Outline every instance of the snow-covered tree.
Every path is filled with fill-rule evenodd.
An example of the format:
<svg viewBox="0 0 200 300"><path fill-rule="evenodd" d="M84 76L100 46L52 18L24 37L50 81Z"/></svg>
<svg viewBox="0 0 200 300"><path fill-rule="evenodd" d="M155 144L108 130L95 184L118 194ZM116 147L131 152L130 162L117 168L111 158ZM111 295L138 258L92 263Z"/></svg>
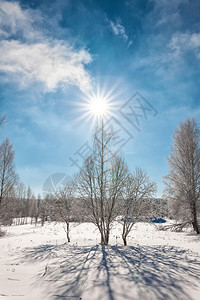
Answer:
<svg viewBox="0 0 200 300"><path fill-rule="evenodd" d="M169 174L165 178L166 189L165 194L169 203L169 208L174 218L184 224L189 223L193 225L193 229L199 234L200 232L198 222L198 216L200 212L200 129L195 119L192 118L180 123L178 129L174 132L173 139L173 143L168 161L169 167Z"/></svg>
<svg viewBox="0 0 200 300"><path fill-rule="evenodd" d="M146 172L138 168L132 173L134 174L129 174L128 178L123 189L123 206L121 210L122 212L122 223L123 227L122 238L125 246L127 244L127 237L131 230L133 226L138 220L142 220L148 216L152 215L152 198L155 194L157 189L156 183L151 181Z"/></svg>

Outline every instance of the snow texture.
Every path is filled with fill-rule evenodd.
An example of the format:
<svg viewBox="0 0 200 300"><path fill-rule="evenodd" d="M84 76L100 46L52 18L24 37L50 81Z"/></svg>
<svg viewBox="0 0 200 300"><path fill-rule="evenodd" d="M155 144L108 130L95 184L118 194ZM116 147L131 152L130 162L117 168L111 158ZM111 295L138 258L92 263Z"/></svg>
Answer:
<svg viewBox="0 0 200 300"><path fill-rule="evenodd" d="M200 237L190 232L177 233L168 231L159 231L154 224L138 223L134 226L128 239L129 246L123 247L121 239L121 225L117 223L112 228L110 246L101 246L99 234L94 225L88 223L71 225L71 243L67 244L62 222L58 224L50 223L43 227L28 225L6 227L7 235L0 239L0 299L21 299L48 300L52 299L83 300L111 300L132 299L136 300L171 299L185 300L200 299Z"/></svg>

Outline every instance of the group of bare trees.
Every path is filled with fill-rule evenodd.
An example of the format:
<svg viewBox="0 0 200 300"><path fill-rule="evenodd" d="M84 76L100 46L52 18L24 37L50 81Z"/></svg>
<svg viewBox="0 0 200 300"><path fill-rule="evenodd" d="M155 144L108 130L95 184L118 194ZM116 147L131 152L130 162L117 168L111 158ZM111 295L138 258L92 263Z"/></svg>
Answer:
<svg viewBox="0 0 200 300"><path fill-rule="evenodd" d="M42 224L43 225L47 215L47 211L45 206L46 202L46 201L42 199L40 195L36 197L29 186L27 188L21 181L15 188L13 191L13 194L11 198L6 200L7 203L10 202L13 204L13 210L12 208L13 213L9 212L10 218L10 222L12 223L13 219L16 225L22 225L27 224L30 220L31 224L33 224L37 225L39 218Z"/></svg>
<svg viewBox="0 0 200 300"><path fill-rule="evenodd" d="M78 175L75 180L76 192L78 198L80 199L90 221L96 225L101 235L101 244L106 246L109 242L110 231L114 221L120 215L120 220L123 225L123 231L122 236L125 246L127 243L127 236L138 217L142 218L146 216L147 211L149 212L151 208L151 200L156 191L156 184L150 181L150 179L143 170L138 169L133 173L130 172L124 160L113 146L116 138L113 130L105 130L103 120L99 129L97 129L94 135L93 152L85 161Z"/></svg>
<svg viewBox="0 0 200 300"><path fill-rule="evenodd" d="M38 216L41 215L42 207L42 203L40 206L40 198L36 199L30 187L26 188L24 184L20 182L19 177L16 171L14 159L15 157L13 146L9 139L5 138L0 144L0 224L11 224L16 217L19 224L23 224L27 223L27 218L29 217L37 223ZM6 118L4 116L0 118L0 127L2 130L2 127L5 123Z"/></svg>
<svg viewBox="0 0 200 300"><path fill-rule="evenodd" d="M127 237L134 224L139 220L143 220L148 216L155 215L155 211L152 211L152 200L156 191L156 184L150 180L145 171L141 169L137 169L132 174L129 170L124 160L114 147L115 135L113 130L105 130L103 121L100 126L95 132L93 142L93 151L91 155L86 158L80 171L67 185L49 195L49 201L51 208L51 219L64 222L66 225L67 240L70 241L70 221L88 221L93 223L99 230L102 245L107 245L109 242L110 232L113 224L116 219L122 224L122 236L125 246L127 243Z"/></svg>
<svg viewBox="0 0 200 300"><path fill-rule="evenodd" d="M124 160L116 151L113 146L115 140L115 136L113 130L108 131L104 129L103 120L101 125L96 131L94 135L93 152L85 161L79 173L74 179L61 189L52 194L48 195L45 200L36 199L30 188L26 188L24 184L20 182L15 170L13 146L8 139L5 139L0 146L0 221L5 224L12 224L13 219L16 219L17 224L26 224L28 218L31 218L31 223L37 223L39 217L42 221L42 225L48 215L52 220L65 222L66 226L67 241L70 241L70 222L86 220L94 223L97 227L101 236L101 244L107 245L109 242L110 231L114 220L120 215L123 226L123 240L126 245L127 236L138 217L144 217L150 209L150 201L156 190L156 184L151 181L144 171L138 169L131 174Z"/></svg>
<svg viewBox="0 0 200 300"><path fill-rule="evenodd" d="M93 142L93 153L86 158L80 171L73 179L60 189L48 195L43 200L39 195L36 199L29 186L28 189L20 182L15 170L13 146L7 138L0 145L0 222L6 221L10 224L15 217L21 225L27 222L28 216L36 225L40 217L42 225L48 216L55 221L63 221L66 225L66 233L68 242L70 242L70 221L88 221L94 223L98 229L101 237L101 244L106 246L109 242L110 232L114 222L117 218L122 225L122 238L125 246L127 243L127 237L136 222L148 219L159 214L159 208L154 200L157 187L144 170L137 168L131 173L121 155L114 147L116 137L112 128L105 130L103 119L95 132ZM172 217L176 219L178 224L182 226L192 223L193 229L200 234L198 219L200 215L200 129L195 119L188 119L180 124L173 137L173 143L168 161L169 165L169 174L165 178L165 199L168 203L168 208ZM3 116L0 120L0 126L6 121Z"/></svg>
<svg viewBox="0 0 200 300"><path fill-rule="evenodd" d="M100 128L96 130L94 137L93 152L85 161L78 175L75 180L76 194L85 210L90 221L96 225L101 235L101 244L108 245L110 232L114 220L120 215L123 227L122 232L122 238L125 246L127 243L127 237L131 230L135 222L143 220L156 215L158 210L153 200L156 192L156 184L150 180L146 172L139 168L131 173L121 156L117 153L113 147L115 139L114 133L105 131L103 121ZM194 230L198 235L200 232L199 226L200 210L200 131L198 123L193 119L188 119L180 124L173 137L173 143L168 161L169 165L169 174L165 178L166 189L164 203L167 199L169 212L179 225L192 225Z"/></svg>

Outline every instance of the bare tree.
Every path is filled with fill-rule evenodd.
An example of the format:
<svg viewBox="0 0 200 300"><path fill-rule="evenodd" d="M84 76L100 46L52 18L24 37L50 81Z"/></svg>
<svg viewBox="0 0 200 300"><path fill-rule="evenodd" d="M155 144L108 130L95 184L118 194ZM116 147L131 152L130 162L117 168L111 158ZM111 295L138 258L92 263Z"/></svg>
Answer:
<svg viewBox="0 0 200 300"><path fill-rule="evenodd" d="M17 182L18 177L15 170L14 161L14 155L13 146L10 142L8 138L4 140L0 146L0 208L1 210L2 199L7 196Z"/></svg>
<svg viewBox="0 0 200 300"><path fill-rule="evenodd" d="M173 143L168 161L169 167L169 174L165 178L166 189L165 194L169 203L169 209L176 220L185 224L189 223L192 224L194 230L198 235L200 232L198 222L198 214L200 210L200 130L196 120L192 118L180 123L178 128L175 132L173 138Z"/></svg>
<svg viewBox="0 0 200 300"><path fill-rule="evenodd" d="M55 220L54 215L54 203L51 201L55 198L50 194L45 193L45 197L40 202L40 209L41 226L44 226L46 220L47 221Z"/></svg>
<svg viewBox="0 0 200 300"><path fill-rule="evenodd" d="M24 200L23 207L24 221L26 225L28 222L28 217L31 217L31 222L32 224L32 220L33 216L32 213L34 209L33 201L31 200L35 200L34 194L31 189L29 185L28 188L26 190L26 195Z"/></svg>
<svg viewBox="0 0 200 300"><path fill-rule="evenodd" d="M134 224L139 220L143 220L145 217L150 215L152 211L151 210L152 198L156 192L157 188L155 182L151 182L150 179L145 172L141 169L136 169L134 173L129 175L123 190L123 196L124 200L122 210L122 223L123 227L122 238L125 246L127 243L127 237L131 230Z"/></svg>
<svg viewBox="0 0 200 300"><path fill-rule="evenodd" d="M39 193L36 200L35 198L35 213L34 217L35 219L35 226L37 225L39 216L40 216L41 208L41 202L42 200L40 195Z"/></svg>
<svg viewBox="0 0 200 300"><path fill-rule="evenodd" d="M19 182L15 189L15 193L16 197L18 200L19 206L19 210L18 219L16 221L16 225L23 225L25 222L26 216L25 209L26 197L27 193L27 189L24 183L23 182Z"/></svg>
<svg viewBox="0 0 200 300"><path fill-rule="evenodd" d="M102 120L102 125L100 129L95 132L94 138L93 153L90 157L86 159L84 164L77 179L79 196L82 200L85 207L91 220L98 228L101 235L101 244L107 245L109 241L110 230L114 219L115 219L117 211L117 206L123 186L127 176L127 168L124 162L113 150L113 142L115 137L112 131L109 132L104 130L104 125Z"/></svg>
<svg viewBox="0 0 200 300"><path fill-rule="evenodd" d="M72 183L68 183L67 185L60 189L56 191L55 192L52 196L52 202L53 208L54 218L59 221L65 222L66 226L65 232L66 232L67 237L67 241L70 242L70 222L74 221L75 209L75 205L74 188ZM76 210L78 209L76 206Z"/></svg>

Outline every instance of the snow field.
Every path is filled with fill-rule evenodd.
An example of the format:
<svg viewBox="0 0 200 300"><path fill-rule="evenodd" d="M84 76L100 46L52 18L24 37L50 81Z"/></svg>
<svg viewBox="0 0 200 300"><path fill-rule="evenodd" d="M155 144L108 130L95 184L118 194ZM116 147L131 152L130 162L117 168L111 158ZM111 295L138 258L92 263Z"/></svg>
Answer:
<svg viewBox="0 0 200 300"><path fill-rule="evenodd" d="M7 299L48 300L52 299L89 300L120 300L124 299L143 300L166 299L195 300L200 299L200 237L190 232L177 233L168 231L159 231L154 224L140 223L135 224L128 240L128 247L123 247L121 237L121 227L120 223L115 223L112 230L109 247L99 245L100 237L96 227L92 224L87 223L79 224L71 224L71 243L67 244L65 232L61 223L46 223L44 227L28 225L6 227L7 235L0 239L0 299Z"/></svg>

